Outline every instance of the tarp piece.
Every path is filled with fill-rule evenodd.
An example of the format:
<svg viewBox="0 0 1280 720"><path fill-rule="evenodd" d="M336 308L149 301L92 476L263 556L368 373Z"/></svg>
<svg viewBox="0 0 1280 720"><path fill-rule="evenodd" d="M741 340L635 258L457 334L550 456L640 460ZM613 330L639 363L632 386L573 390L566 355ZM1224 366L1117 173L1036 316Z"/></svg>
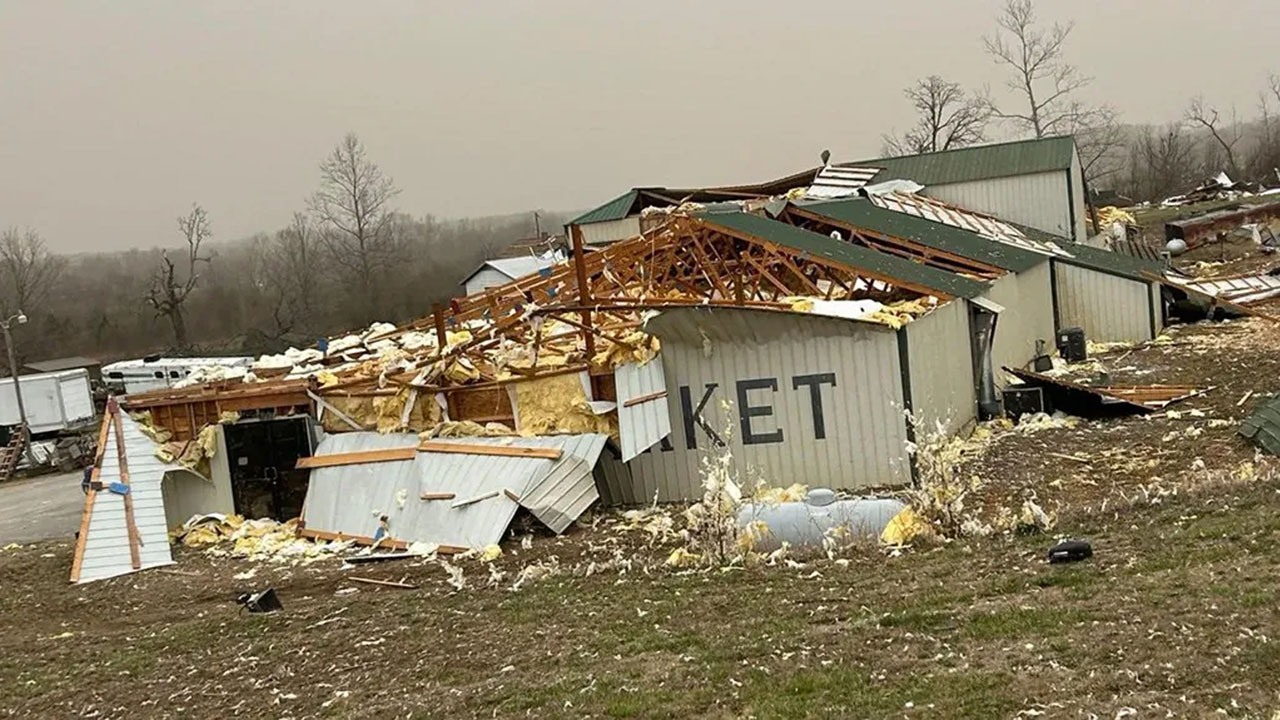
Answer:
<svg viewBox="0 0 1280 720"><path fill-rule="evenodd" d="M387 516L386 533L390 539L407 543L420 542L475 549L499 542L519 507L525 507L556 532L562 532L598 497L592 472L608 437L600 434L529 437L499 437L439 438L431 442L514 447L558 448L563 452L559 459L424 452L409 460L317 468L312 471L302 519L307 530L370 538L378 535L382 516ZM415 435L361 432L330 435L317 448L315 456L402 447L418 441Z"/></svg>
<svg viewBox="0 0 1280 720"><path fill-rule="evenodd" d="M619 429L623 462L629 461L669 435L671 431L667 392L660 354L644 365L630 363L618 366L615 371L615 382L617 390Z"/></svg>
<svg viewBox="0 0 1280 720"><path fill-rule="evenodd" d="M122 476L117 434L112 423L112 413L108 412L104 419L105 441L97 479L104 489L90 492L92 499L87 497L71 578L71 582L86 582L113 577L149 568L173 564L167 532L162 486L165 473L171 470L187 471L178 464L166 464L155 456L156 445L126 413L119 412L127 479ZM136 532L137 566L133 562L128 519L131 514ZM120 494L110 488L120 489L127 484L127 494ZM126 507L126 501L132 506L129 512Z"/></svg>
<svg viewBox="0 0 1280 720"><path fill-rule="evenodd" d="M1262 450L1273 455L1280 455L1280 397L1275 397L1259 405L1252 414L1242 422L1238 432L1255 443Z"/></svg>

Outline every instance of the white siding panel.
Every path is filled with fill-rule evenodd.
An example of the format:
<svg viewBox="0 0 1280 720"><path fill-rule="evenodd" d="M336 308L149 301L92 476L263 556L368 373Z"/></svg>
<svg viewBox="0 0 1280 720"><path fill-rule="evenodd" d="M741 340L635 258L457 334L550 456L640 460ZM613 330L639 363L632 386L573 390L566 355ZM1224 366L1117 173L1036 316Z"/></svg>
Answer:
<svg viewBox="0 0 1280 720"><path fill-rule="evenodd" d="M1089 269L1054 261L1054 268L1058 298L1059 328L1078 326L1083 328L1087 340L1097 342L1138 342L1151 339L1150 284L1123 278Z"/></svg>
<svg viewBox="0 0 1280 720"><path fill-rule="evenodd" d="M1068 198L1067 173L1062 170L1035 174L926 187L922 194L972 210L987 213L1008 221L1025 225L1068 238L1072 231Z"/></svg>
<svg viewBox="0 0 1280 720"><path fill-rule="evenodd" d="M606 244L630 238L640 234L640 216L633 216L614 221L584 224L579 226L582 234L583 242L588 245Z"/></svg>
<svg viewBox="0 0 1280 720"><path fill-rule="evenodd" d="M1022 368L1034 358L1036 353L1036 340L1043 340L1047 351L1052 353L1055 334L1050 262L1046 261L1022 273L1005 275L994 282L983 296L1005 307L998 320L993 345L993 365L998 382L1005 376L998 369L1005 366Z"/></svg>
<svg viewBox="0 0 1280 720"><path fill-rule="evenodd" d="M489 287L504 285L512 281L510 277L494 268L484 267L466 280L464 284L464 288L467 295L478 293Z"/></svg>
<svg viewBox="0 0 1280 720"><path fill-rule="evenodd" d="M943 306L906 326L910 370L912 407L917 423L917 438L922 430L932 435L939 427L943 433L949 435L976 418L976 392L973 371L972 348L968 305L958 300Z"/></svg>
<svg viewBox="0 0 1280 720"><path fill-rule="evenodd" d="M96 414L89 382L88 372L83 370L59 374L60 391L65 421L70 425L74 425L92 420Z"/></svg>
<svg viewBox="0 0 1280 720"><path fill-rule="evenodd" d="M706 388L714 386L701 417L729 446L738 474L749 486L759 481L772 485L798 483L849 490L909 482L896 334L888 327L831 318L727 308L670 310L649 322L648 329L662 339L671 435L630 462L632 491L609 488L606 502L659 501L693 500L701 497L700 461L711 453L712 439L692 418ZM744 419L740 393L755 414Z"/></svg>

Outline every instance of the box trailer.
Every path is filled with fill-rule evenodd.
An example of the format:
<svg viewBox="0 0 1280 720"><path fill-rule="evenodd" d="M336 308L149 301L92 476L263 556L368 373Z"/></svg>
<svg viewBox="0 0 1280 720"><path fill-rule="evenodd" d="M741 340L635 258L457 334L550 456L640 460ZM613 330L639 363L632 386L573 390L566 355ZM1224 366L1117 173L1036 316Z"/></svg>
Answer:
<svg viewBox="0 0 1280 720"><path fill-rule="evenodd" d="M19 377L21 394L28 424L33 435L56 432L91 423L96 417L88 371L83 369L59 372L25 375ZM2 378L0 382L0 425L15 426L21 422L13 378Z"/></svg>

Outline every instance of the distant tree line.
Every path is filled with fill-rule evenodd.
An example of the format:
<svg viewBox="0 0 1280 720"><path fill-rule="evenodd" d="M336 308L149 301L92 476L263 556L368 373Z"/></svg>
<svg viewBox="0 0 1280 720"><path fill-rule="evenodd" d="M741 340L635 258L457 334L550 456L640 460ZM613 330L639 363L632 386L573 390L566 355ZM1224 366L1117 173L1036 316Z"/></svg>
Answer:
<svg viewBox="0 0 1280 720"><path fill-rule="evenodd" d="M1070 23L1045 26L1037 21L1033 0L1007 0L996 18L996 30L982 39L983 50L1006 75L1002 94L987 88L967 91L963 85L936 74L920 79L903 91L917 118L908 129L883 136L885 154L898 155L949 150L990 141L995 130L1016 139L1069 134L1075 136L1086 180L1092 190L1111 189L1136 201L1158 200L1184 191L1223 170L1234 180L1249 180L1278 186L1280 179L1280 75L1272 75L1258 97L1256 116L1244 119L1234 107L1225 112L1198 96L1189 99L1183 117L1162 126L1125 126L1113 105L1087 103L1080 94L1093 80L1068 61L1066 47L1074 25Z"/></svg>
<svg viewBox="0 0 1280 720"><path fill-rule="evenodd" d="M265 353L315 342L318 338L378 321L403 322L429 314L432 303L458 296L464 276L512 242L535 235L532 213L462 220L410 215L394 206L399 191L370 158L356 135L348 134L320 164L319 187L284 228L243 239L215 243L216 221L197 203L178 220L171 247L60 256L50 252L37 230L11 228L0 233L0 321L22 309L31 321L14 332L21 362L66 355L84 355L109 360L158 352L184 354ZM542 212L542 227L555 229L569 218ZM0 369L8 369L0 351Z"/></svg>

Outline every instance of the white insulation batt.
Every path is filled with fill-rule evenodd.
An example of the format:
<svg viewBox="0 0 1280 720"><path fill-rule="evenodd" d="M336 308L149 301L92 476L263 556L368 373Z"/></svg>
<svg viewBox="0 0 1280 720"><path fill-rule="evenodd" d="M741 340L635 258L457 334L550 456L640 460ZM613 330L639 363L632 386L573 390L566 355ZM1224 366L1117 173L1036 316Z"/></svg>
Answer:
<svg viewBox="0 0 1280 720"><path fill-rule="evenodd" d="M524 507L555 532L563 532L598 496L592 472L608 438L598 434L528 437L439 439L432 442L515 447L558 448L562 453L559 459L453 453L420 452L411 460L320 467L312 470L303 515L306 529L360 537L376 537L382 515L387 516L387 537L399 541L477 548L500 542L518 508ZM416 435L357 432L330 435L318 446L315 456L414 446L419 441Z"/></svg>

